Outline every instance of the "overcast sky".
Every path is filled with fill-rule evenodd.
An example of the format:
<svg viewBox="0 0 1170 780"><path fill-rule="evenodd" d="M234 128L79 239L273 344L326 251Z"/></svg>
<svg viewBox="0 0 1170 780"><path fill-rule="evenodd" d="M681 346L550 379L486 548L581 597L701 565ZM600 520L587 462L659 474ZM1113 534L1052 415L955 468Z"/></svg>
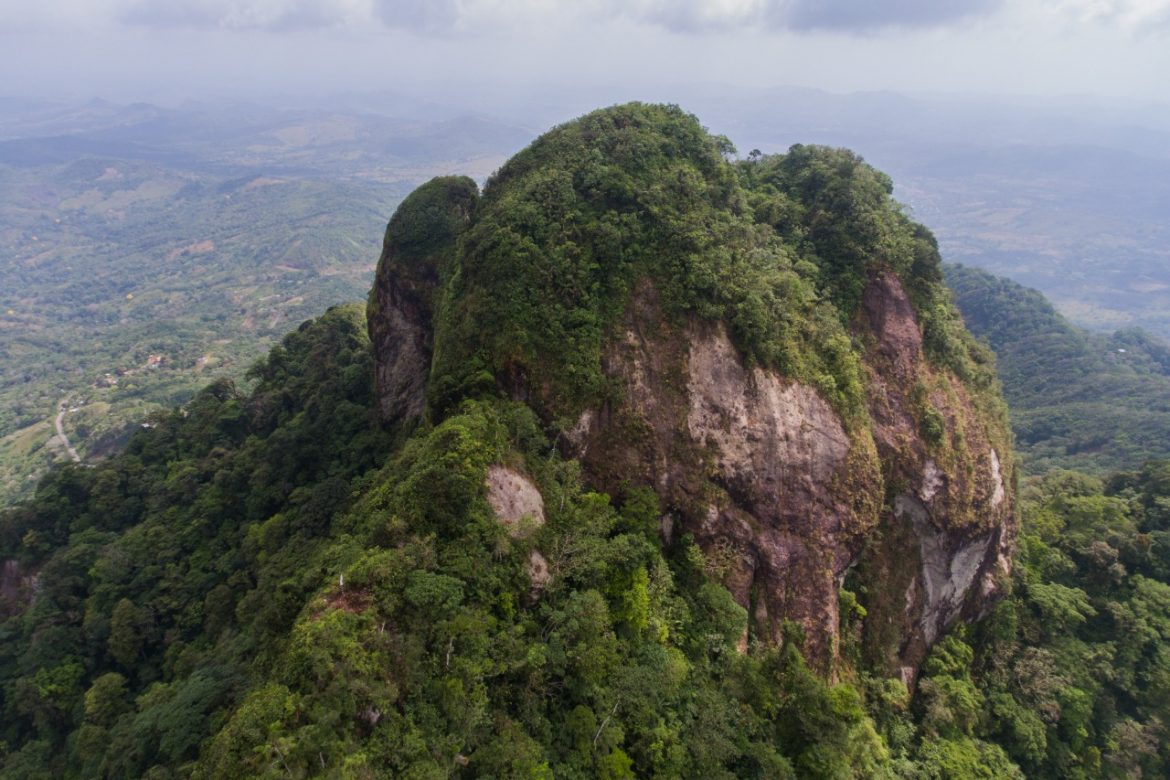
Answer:
<svg viewBox="0 0 1170 780"><path fill-rule="evenodd" d="M404 0L0 0L0 94L161 100L203 96L393 90L447 101L504 87L514 92L533 87L621 91L649 90L656 99L689 85L798 86L840 91L961 92L1024 95L1089 95L1170 102L1170 0Z"/></svg>

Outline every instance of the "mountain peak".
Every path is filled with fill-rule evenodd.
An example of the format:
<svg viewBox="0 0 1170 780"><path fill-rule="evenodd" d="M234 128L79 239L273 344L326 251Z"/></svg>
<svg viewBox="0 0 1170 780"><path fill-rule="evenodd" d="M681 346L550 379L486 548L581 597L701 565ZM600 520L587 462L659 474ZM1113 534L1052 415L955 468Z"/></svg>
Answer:
<svg viewBox="0 0 1170 780"><path fill-rule="evenodd" d="M775 643L799 625L807 655L826 671L838 664L838 592L848 577L869 592L866 646L874 661L911 678L928 648L954 620L983 612L1008 570L1015 525L1010 438L989 355L965 333L942 284L937 247L928 230L911 222L892 199L890 179L847 150L798 145L785 154L734 161L731 146L678 107L635 103L603 109L553 129L508 161L476 196L470 182L437 178L407 199L391 221L369 310L384 415L390 421L424 417L437 424L468 399L507 398L531 407L567 458L580 461L587 484L620 500L634 488L654 491L663 543L686 532L719 564L719 576L751 618L746 637Z"/></svg>

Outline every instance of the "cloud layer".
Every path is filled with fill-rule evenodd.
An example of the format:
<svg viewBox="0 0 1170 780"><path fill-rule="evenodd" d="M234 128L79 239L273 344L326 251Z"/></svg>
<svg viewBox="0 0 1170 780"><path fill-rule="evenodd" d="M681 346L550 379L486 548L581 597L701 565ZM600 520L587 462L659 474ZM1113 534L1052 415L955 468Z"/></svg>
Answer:
<svg viewBox="0 0 1170 780"><path fill-rule="evenodd" d="M1135 96L1170 103L1165 73L1170 72L1170 0L711 0L34 0L0 0L0 69L15 74L0 92L25 95L57 94L142 96L267 95L412 88L427 99L474 100L512 88L518 101L534 101L531 86L586 90L580 109L616 98L673 100L699 85L764 88L783 84L833 91L881 90L956 93Z"/></svg>
<svg viewBox="0 0 1170 780"><path fill-rule="evenodd" d="M868 32L889 27L916 27L945 25L994 11L1002 0L584 0L573 2L553 0L133 0L116 15L124 23L152 27L222 28L235 29L283 29L323 27L376 20L389 27L433 34L552 18L578 17L595 22L624 18L670 30L699 33L748 27L810 31Z"/></svg>
<svg viewBox="0 0 1170 780"><path fill-rule="evenodd" d="M456 0L376 0L374 8L377 18L389 27L405 29L428 33L438 33L452 31L460 21L462 4Z"/></svg>
<svg viewBox="0 0 1170 780"><path fill-rule="evenodd" d="M119 27L167 29L281 31L335 28L346 28L365 32L394 29L427 35L485 34L630 23L671 32L698 35L748 30L796 33L829 33L867 36L926 29L963 30L984 19L1007 25L1017 18L1057 27L1159 34L1170 32L1170 0L901 0L42 0L32 3L0 1L0 34L32 29Z"/></svg>

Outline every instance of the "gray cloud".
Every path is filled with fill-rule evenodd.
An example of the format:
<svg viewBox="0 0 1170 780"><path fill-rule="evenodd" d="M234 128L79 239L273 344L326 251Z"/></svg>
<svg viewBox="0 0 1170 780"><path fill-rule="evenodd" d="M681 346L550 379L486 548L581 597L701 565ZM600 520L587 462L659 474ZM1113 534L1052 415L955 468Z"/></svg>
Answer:
<svg viewBox="0 0 1170 780"><path fill-rule="evenodd" d="M1000 7L1004 0L760 0L736 4L712 2L708 0L677 0L670 2L645 1L631 5L615 3L613 8L624 8L625 15L673 30L700 33L716 29L732 29L750 26L759 26L803 32L819 30L864 33L891 28L918 28L950 25L972 17L989 15Z"/></svg>
<svg viewBox="0 0 1170 780"><path fill-rule="evenodd" d="M831 30L864 32L893 27L923 27L942 26L974 17L987 15L999 8L1000 0L798 0L790 4L777 4L780 16L775 20L782 26L796 30Z"/></svg>
<svg viewBox="0 0 1170 780"><path fill-rule="evenodd" d="M950 25L971 17L991 14L1004 0L582 0L555 6L541 0L391 0L136 0L119 18L131 25L164 28L289 30L335 26L347 22L360 24L381 23L388 27L427 34L445 34L459 29L470 30L483 26L504 28L542 18L564 17L604 21L622 17L677 32L702 33L755 27L802 32L819 30L864 33L890 28L913 28ZM1162 0L1123 0L1127 2L1158 2Z"/></svg>
<svg viewBox="0 0 1170 780"><path fill-rule="evenodd" d="M429 34L451 32L461 20L461 5L476 9L475 0L373 0L350 0L137 0L119 18L125 24L157 28L228 29L256 29L276 31L333 27L349 21L360 24L381 23L388 27Z"/></svg>
<svg viewBox="0 0 1170 780"><path fill-rule="evenodd" d="M144 2L136 4L120 15L120 21L130 25L163 28L210 28L219 26L221 16L211 8L168 3L164 0L160 2Z"/></svg>
<svg viewBox="0 0 1170 780"><path fill-rule="evenodd" d="M390 27L428 33L438 33L448 31L454 28L459 19L459 8L456 0L375 0L375 12L380 20Z"/></svg>
<svg viewBox="0 0 1170 780"><path fill-rule="evenodd" d="M1165 33L1170 29L1170 0L1065 0L1063 6L1070 15L1084 23L1104 23L1122 28L1140 35Z"/></svg>

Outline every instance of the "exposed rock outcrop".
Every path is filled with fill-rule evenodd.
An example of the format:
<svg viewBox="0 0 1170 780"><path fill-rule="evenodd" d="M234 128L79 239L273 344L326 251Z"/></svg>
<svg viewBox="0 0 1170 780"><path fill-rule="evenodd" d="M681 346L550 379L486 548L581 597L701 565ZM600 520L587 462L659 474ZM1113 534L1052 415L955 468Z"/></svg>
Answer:
<svg viewBox="0 0 1170 780"><path fill-rule="evenodd" d="M533 549L530 554L528 567L527 570L530 582L532 583L532 595L537 596L548 584L551 580L551 574L547 560L540 551Z"/></svg>
<svg viewBox="0 0 1170 780"><path fill-rule="evenodd" d="M498 464L493 464L488 467L485 479L486 499L497 519L507 530L509 536L515 540L521 540L529 537L545 523L544 498L533 481L517 470ZM537 548L530 552L527 568L527 573L532 586L530 597L536 599L552 579L547 559Z"/></svg>
<svg viewBox="0 0 1170 780"><path fill-rule="evenodd" d="M876 524L881 485L872 441L863 433L853 441L838 416L814 389L759 367L747 368L722 326L693 320L677 330L665 327L653 290L643 289L630 309L622 338L614 342L605 364L607 374L622 383L624 403L581 418L592 422L586 433L575 431L576 452L599 487L616 493L631 478L653 485L684 531L692 533L739 603L752 612L754 634L779 641L784 620L794 620L804 628L809 655L822 660L833 656L836 646L839 577L859 553L866 532Z"/></svg>
<svg viewBox="0 0 1170 780"><path fill-rule="evenodd" d="M497 464L488 467L485 482L487 490L487 499L497 518L508 530L510 535L516 538L523 538L545 523L543 498L535 484L524 475L510 468Z"/></svg>
<svg viewBox="0 0 1170 780"><path fill-rule="evenodd" d="M430 312L402 286L391 283L379 288L378 307L383 313L376 329L371 328L371 339L377 346L377 353L380 357L376 367L380 408L383 419L390 421L405 420L421 416L425 406L426 380L430 365L431 349Z"/></svg>

